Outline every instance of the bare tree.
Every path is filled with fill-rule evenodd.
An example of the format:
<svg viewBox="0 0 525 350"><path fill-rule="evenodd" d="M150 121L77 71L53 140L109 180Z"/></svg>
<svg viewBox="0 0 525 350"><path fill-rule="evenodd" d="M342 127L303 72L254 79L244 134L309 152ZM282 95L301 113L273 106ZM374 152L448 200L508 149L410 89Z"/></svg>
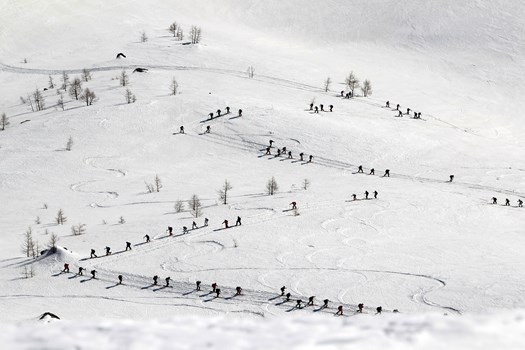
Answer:
<svg viewBox="0 0 525 350"><path fill-rule="evenodd" d="M324 81L324 88L325 92L328 92L331 84L332 82L331 78L330 77L326 77L328 78Z"/></svg>
<svg viewBox="0 0 525 350"><path fill-rule="evenodd" d="M59 209L58 214L57 212L57 217L55 219L56 223L60 225L63 225L67 220L67 216L66 218L62 209Z"/></svg>
<svg viewBox="0 0 525 350"><path fill-rule="evenodd" d="M66 90L69 83L69 76L66 71L63 71L62 74L62 88L64 91Z"/></svg>
<svg viewBox="0 0 525 350"><path fill-rule="evenodd" d="M123 216L120 216L119 220L119 224L124 224L126 222Z"/></svg>
<svg viewBox="0 0 525 350"><path fill-rule="evenodd" d="M354 91L357 86L358 88L359 82L359 80L352 71L349 75L345 80L345 83L351 92L352 97L354 97Z"/></svg>
<svg viewBox="0 0 525 350"><path fill-rule="evenodd" d="M168 31L173 34L174 38L175 36L176 38L177 34L179 28L177 23L175 22L174 22L169 26Z"/></svg>
<svg viewBox="0 0 525 350"><path fill-rule="evenodd" d="M154 184L150 183L148 183L145 181L143 182L145 183L148 193L152 193L155 192L155 188Z"/></svg>
<svg viewBox="0 0 525 350"><path fill-rule="evenodd" d="M176 34L176 37L178 41L182 41L184 38L184 34L183 29L179 27Z"/></svg>
<svg viewBox="0 0 525 350"><path fill-rule="evenodd" d="M85 88L83 92L80 97L80 100L86 102L86 106L90 106L96 100L96 96L95 93L88 88Z"/></svg>
<svg viewBox="0 0 525 350"><path fill-rule="evenodd" d="M40 217L38 215L35 220L35 224L38 225L42 224L41 223Z"/></svg>
<svg viewBox="0 0 525 350"><path fill-rule="evenodd" d="M306 190L310 187L311 183L310 180L305 178L303 181L302 186L304 190Z"/></svg>
<svg viewBox="0 0 525 350"><path fill-rule="evenodd" d="M142 31L140 38L140 41L143 42L143 43L148 41L148 39L147 35L145 31Z"/></svg>
<svg viewBox="0 0 525 350"><path fill-rule="evenodd" d="M75 226L71 226L71 231L73 235L82 235L86 233L86 226L85 224L79 223L79 224Z"/></svg>
<svg viewBox="0 0 525 350"><path fill-rule="evenodd" d="M48 245L47 243L48 248L56 248L56 246L59 240L59 237L54 233L52 233L49 238Z"/></svg>
<svg viewBox="0 0 525 350"><path fill-rule="evenodd" d="M27 256L25 257L30 257L34 255L35 249L35 241L33 240L32 231L31 227L28 227L28 228L24 234L24 238L23 242L21 246L21 252Z"/></svg>
<svg viewBox="0 0 525 350"><path fill-rule="evenodd" d="M160 189L163 187L162 182L159 176L158 175L157 173L154 180L156 192L160 192Z"/></svg>
<svg viewBox="0 0 525 350"><path fill-rule="evenodd" d="M43 209L48 209L48 204L46 203L43 204Z"/></svg>
<svg viewBox="0 0 525 350"><path fill-rule="evenodd" d="M61 92L59 99L57 101L57 106L63 110L64 112L65 108L65 105L63 95Z"/></svg>
<svg viewBox="0 0 525 350"><path fill-rule="evenodd" d="M129 83L129 77L126 72L127 71L123 70L122 71L119 77L119 81L121 86L127 86Z"/></svg>
<svg viewBox="0 0 525 350"><path fill-rule="evenodd" d="M70 85L69 91L69 95L77 100L78 100L80 95L82 91L82 83L80 79L81 78L76 77Z"/></svg>
<svg viewBox="0 0 525 350"><path fill-rule="evenodd" d="M198 217L202 215L202 206L200 202L200 200L197 195L193 194L193 195L189 202L189 205L192 215L197 218Z"/></svg>
<svg viewBox="0 0 525 350"><path fill-rule="evenodd" d="M44 109L45 105L45 99L41 91L37 88L33 93L33 97L37 111L40 111Z"/></svg>
<svg viewBox="0 0 525 350"><path fill-rule="evenodd" d="M33 113L34 111L34 107L32 101L31 95L29 94L27 94L27 96L26 100L32 111Z"/></svg>
<svg viewBox="0 0 525 350"><path fill-rule="evenodd" d="M192 44L196 44L200 42L201 38L201 28L196 26L192 26L190 32L190 39Z"/></svg>
<svg viewBox="0 0 525 350"><path fill-rule="evenodd" d="M253 78L254 76L254 72L255 70L253 66L249 66L247 70L248 78Z"/></svg>
<svg viewBox="0 0 525 350"><path fill-rule="evenodd" d="M36 274L36 272L33 264L28 265L30 266L25 265L22 274L22 276L27 279L30 278L34 277Z"/></svg>
<svg viewBox="0 0 525 350"><path fill-rule="evenodd" d="M49 83L48 85L49 89L53 89L55 87L52 76L49 75Z"/></svg>
<svg viewBox="0 0 525 350"><path fill-rule="evenodd" d="M67 151L71 151L73 146L73 140L71 136L70 136L66 144L65 150L66 149Z"/></svg>
<svg viewBox="0 0 525 350"><path fill-rule="evenodd" d="M233 188L227 179L224 182L224 183L220 190L218 191L219 197L221 200L223 204L227 204L228 194L228 192Z"/></svg>
<svg viewBox="0 0 525 350"><path fill-rule="evenodd" d="M10 125L9 118L5 115L7 114L3 113L2 114L0 118L0 126L2 131L6 129L4 128L9 125Z"/></svg>
<svg viewBox="0 0 525 350"><path fill-rule="evenodd" d="M180 213L180 212L184 211L184 202L181 200L177 200L174 205L174 208L176 213Z"/></svg>
<svg viewBox="0 0 525 350"><path fill-rule="evenodd" d="M128 104L136 102L136 96L132 93L130 89L128 88L125 93L125 98Z"/></svg>
<svg viewBox="0 0 525 350"><path fill-rule="evenodd" d="M364 82L362 87L361 88L362 92L364 96L365 97L369 97L367 96L372 95L372 86L370 80L366 79Z"/></svg>
<svg viewBox="0 0 525 350"><path fill-rule="evenodd" d="M86 82L87 82L92 79L91 72L91 71L85 68L84 68L82 72L82 79Z"/></svg>
<svg viewBox="0 0 525 350"><path fill-rule="evenodd" d="M174 76L173 78L170 87L171 96L172 95L176 95L178 91L178 87L179 87L178 83L175 78Z"/></svg>
<svg viewBox="0 0 525 350"><path fill-rule="evenodd" d="M272 178L268 180L266 187L268 195L274 195L274 193L278 191L278 185L274 177L272 177Z"/></svg>

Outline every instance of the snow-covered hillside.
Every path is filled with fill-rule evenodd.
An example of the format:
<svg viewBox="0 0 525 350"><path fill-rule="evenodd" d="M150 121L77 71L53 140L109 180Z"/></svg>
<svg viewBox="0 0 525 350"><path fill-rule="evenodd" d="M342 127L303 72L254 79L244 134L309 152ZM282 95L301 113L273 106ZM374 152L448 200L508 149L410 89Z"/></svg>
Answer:
<svg viewBox="0 0 525 350"><path fill-rule="evenodd" d="M517 1L477 1L469 3L441 0L426 4L416 0L396 1L204 1L0 1L0 114L5 112L10 122L0 134L0 240L1 322L24 321L49 310L70 321L109 318L148 320L183 315L210 315L249 318L323 315L331 319L340 305L348 317L364 302L364 314L374 314L380 305L389 318L431 313L461 314L525 308L522 246L525 242L525 211L517 202L525 199L525 161L521 144L525 57L525 5ZM90 107L59 89L64 71L72 82L85 69L90 69L93 78L81 85L94 91L99 98ZM29 260L19 252L28 226L42 248L54 232L59 238L57 253ZM373 96L344 99L339 95L351 70L362 80L371 79ZM183 45L166 30L176 20L188 36L192 24L203 28L200 44ZM57 86L43 91L45 109L36 112L19 98L48 87L50 75ZM203 214L195 219L187 205L194 194L200 198ZM396 104L422 113L422 118L397 117ZM226 205L221 203L217 192L227 179L232 185ZM145 183L153 183L156 174L162 181L160 192L148 193ZM315 295L315 307L293 308L297 299L305 300ZM274 176L280 189L273 196L267 195L266 184ZM232 112L208 121L208 114L229 106ZM123 70L129 75L129 85L123 88L117 79ZM70 227L85 224L86 234L73 235ZM128 87L138 101L128 104L123 97ZM68 220L59 226L54 219L61 208ZM173 77L180 85L177 96L169 95ZM224 230L225 218L233 225L239 216L243 225ZM279 295L282 285L292 296L288 303ZM218 299L210 291L214 281L223 293ZM308 108L311 102L326 109L317 114ZM293 158L275 155L285 146ZM327 76L333 81L327 93L322 86ZM183 235L183 226L191 228L194 220L199 227ZM185 211L175 211L176 202L183 200ZM256 69L252 79L245 73L250 65ZM55 105L63 93L65 110ZM132 73L137 66L149 69L147 73ZM64 150L70 136L74 142L71 151ZM70 265L71 273L60 273L65 262ZM202 280L202 291L195 291L195 281ZM270 140L274 141L270 156L265 154ZM152 276L159 275L159 286L152 285ZM74 275L80 266L86 269L83 276ZM237 285L244 289L241 296L234 296ZM321 310L323 299L329 299L329 308ZM166 232L168 226L175 228L173 237ZM88 259L93 248L99 258ZM432 324L440 315L421 322ZM35 277L21 276L32 269ZM105 256L106 245L114 254ZM140 42L142 31L149 40ZM121 51L127 58L114 58ZM89 278L94 268L98 278Z"/></svg>

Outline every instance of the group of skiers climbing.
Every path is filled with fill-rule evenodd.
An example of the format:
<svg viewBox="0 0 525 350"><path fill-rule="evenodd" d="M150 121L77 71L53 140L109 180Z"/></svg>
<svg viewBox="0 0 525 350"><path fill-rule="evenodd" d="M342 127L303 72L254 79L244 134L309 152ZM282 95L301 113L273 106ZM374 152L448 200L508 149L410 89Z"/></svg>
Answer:
<svg viewBox="0 0 525 350"><path fill-rule="evenodd" d="M366 190L364 193L365 197L364 199L369 199L370 193ZM376 191L373 192L374 199L377 199L378 195L378 192ZM356 194L352 194L352 198L354 201L357 200L357 196Z"/></svg>
<svg viewBox="0 0 525 350"><path fill-rule="evenodd" d="M413 113L413 119L421 119L421 112L412 111L411 109L409 108L406 109L406 114L402 114L404 113L400 110L401 106L400 104L397 104L395 110L398 111L398 117L403 117L403 115L407 115L410 116L410 114L411 110ZM390 108L390 101L386 101L386 107L389 108Z"/></svg>
<svg viewBox="0 0 525 350"><path fill-rule="evenodd" d="M519 199L517 201L517 207L522 208L523 206L523 200ZM511 206L510 201L511 200L507 198L506 197L504 206ZM497 199L496 197L492 197L492 204L499 204L497 203Z"/></svg>
<svg viewBox="0 0 525 350"><path fill-rule="evenodd" d="M281 148L276 148L276 153L275 157L281 157L281 155L287 157L287 159L294 159L292 155L292 150L288 150L286 146ZM273 148L274 140L269 139L269 146L266 147L266 151L265 155L272 155L271 150ZM299 152L299 161L304 162L306 161L304 159L305 155L302 151L300 154ZM307 163L312 163L314 158L313 155L309 155Z"/></svg>
<svg viewBox="0 0 525 350"><path fill-rule="evenodd" d="M216 113L216 117L214 117L214 113L210 113L208 114L209 120L220 117L224 115L230 114L230 107L227 106L226 109L226 113L224 114L223 115L221 109L217 109ZM242 115L242 109L239 109L238 112L238 117L241 117Z"/></svg>
<svg viewBox="0 0 525 350"><path fill-rule="evenodd" d="M390 177L390 169L386 169L383 175L383 177ZM364 166L360 165L358 167L357 173L364 173L363 167ZM373 168L371 168L369 174L367 175L375 175L375 169Z"/></svg>
<svg viewBox="0 0 525 350"><path fill-rule="evenodd" d="M314 111L314 113L319 113L319 111L325 112L323 103L318 106L314 106L314 103L310 103L310 111ZM329 105L329 112L333 112L334 105Z"/></svg>

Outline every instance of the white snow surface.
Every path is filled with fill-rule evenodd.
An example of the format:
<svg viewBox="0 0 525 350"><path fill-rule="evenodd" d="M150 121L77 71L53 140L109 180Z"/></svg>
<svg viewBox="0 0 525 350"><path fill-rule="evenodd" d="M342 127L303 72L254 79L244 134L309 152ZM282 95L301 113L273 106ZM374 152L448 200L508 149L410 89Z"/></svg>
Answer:
<svg viewBox="0 0 525 350"><path fill-rule="evenodd" d="M525 304L525 229L525 208L517 208L517 199L525 200L525 160L522 143L524 133L525 3L519 1L313 0L261 1L232 0L122 1L0 0L0 114L5 112L11 123L0 135L0 321L11 324L3 337L14 345L22 333L35 332L48 340L72 325L84 325L63 339L66 349L82 338L101 337L100 348L118 348L106 338L116 331L131 348L143 348L132 332L157 341L151 347L162 348L171 339L152 336L187 328L185 342L200 347L214 340L214 331L233 347L271 346L288 338L289 346L339 348L380 335L375 345L423 345L438 349L436 342L451 335L456 346L479 348L495 334L510 347L525 343L519 335ZM46 109L35 113L19 98L48 86L49 75L59 87L62 70L74 79L84 67L92 70L93 79L82 84L96 92L98 100L90 107L64 93L65 111L56 108L57 88L45 91ZM60 237L58 253L28 260L19 250L28 226L42 248L52 232ZM373 96L348 99L338 97L349 71L373 83ZM165 29L176 20L188 35L191 25L202 26L203 38L198 45L181 45ZM203 216L193 218L189 210L177 214L173 206L179 199L187 202L196 193L203 204ZM24 324L47 310L69 321L46 326ZM127 104L117 77L124 68L130 76L129 88L137 97L137 103ZM293 152L293 160L263 154L270 139ZM395 104L421 112L423 120L396 117ZM227 205L222 204L217 193L226 178L233 185ZM159 193L147 193L144 182L152 182L157 173L164 185ZM312 113L307 106L315 98L315 104L334 105L334 112ZM292 307L297 298L304 300L315 295L315 306L297 310ZM265 184L274 175L280 188L274 196L266 195ZM207 114L231 106L231 113L208 122ZM169 88L173 76L179 81L179 95L170 96ZM86 224L85 235L71 235L71 225ZM221 298L213 298L209 287L214 281L222 288ZM68 220L64 225L55 224L57 210L63 209ZM293 297L287 304L278 294L283 284ZM282 340L254 341L275 330ZM222 230L225 218L233 224L239 215L243 225ZM298 161L299 152L314 156L312 164ZM358 303L365 303L364 317L353 317ZM363 200L365 190L379 192L378 199ZM17 345L33 349L35 338L26 338ZM199 228L182 236L182 226L190 227L195 219ZM23 279L22 272L32 266L37 276ZM328 75L334 81L327 93L321 85ZM338 305L344 306L345 317L332 317ZM314 312L325 298L330 300L330 308ZM75 140L71 152L64 149L70 135ZM289 210L291 201L298 202L298 215ZM255 67L254 79L247 78L247 66ZM131 73L136 66L150 69L147 73ZM152 275L160 275L160 286L152 286ZM377 306L383 306L384 315L372 317ZM502 335L508 324L516 338ZM60 273L64 263L70 263L71 273ZM203 291L194 291L196 280L202 280ZM87 270L84 276L74 275L80 265ZM236 285L244 288L242 296L234 296ZM167 237L166 226L174 227L174 237ZM148 42L139 42L142 30L148 35ZM171 276L171 286L162 288L166 276ZM114 254L104 257L105 246L110 246ZM198 335L210 328L215 330L202 339ZM301 187L305 178L312 184L306 191ZM97 269L97 279L88 278L91 269ZM92 247L100 258L88 259ZM126 241L132 242L132 251L124 251ZM126 59L114 59L118 52L126 53ZM363 165L365 174L357 174L357 165ZM151 243L144 243L144 234L151 235ZM115 284L120 273L124 285ZM183 124L187 134L177 134ZM211 225L201 227L206 216ZM381 177L390 168L392 177Z"/></svg>

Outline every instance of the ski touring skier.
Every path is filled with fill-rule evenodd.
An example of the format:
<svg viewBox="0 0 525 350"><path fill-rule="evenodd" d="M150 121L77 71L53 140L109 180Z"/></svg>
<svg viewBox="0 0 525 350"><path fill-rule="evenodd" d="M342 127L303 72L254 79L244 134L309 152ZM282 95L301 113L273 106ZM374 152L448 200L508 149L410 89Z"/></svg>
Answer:
<svg viewBox="0 0 525 350"><path fill-rule="evenodd" d="M160 278L156 275L154 275L153 278L153 284L156 285L158 284L158 278Z"/></svg>
<svg viewBox="0 0 525 350"><path fill-rule="evenodd" d="M236 226L238 226L242 225L241 221L241 217L239 216L238 215L236 222Z"/></svg>
<svg viewBox="0 0 525 350"><path fill-rule="evenodd" d="M241 117L242 117L242 109L239 109L238 112L238 116Z"/></svg>
<svg viewBox="0 0 525 350"><path fill-rule="evenodd" d="M184 128L184 126L180 126L180 129L179 133L184 134L185 133Z"/></svg>
<svg viewBox="0 0 525 350"><path fill-rule="evenodd" d="M209 119L213 119L214 115L213 113L209 113L208 117L209 115Z"/></svg>
<svg viewBox="0 0 525 350"><path fill-rule="evenodd" d="M322 308L328 308L329 299L324 299L323 302Z"/></svg>
<svg viewBox="0 0 525 350"><path fill-rule="evenodd" d="M91 252L90 257L93 258L97 258L97 255L95 253L95 249L91 249Z"/></svg>
<svg viewBox="0 0 525 350"><path fill-rule="evenodd" d="M239 286L237 286L236 289L236 296L241 295L242 292L242 288Z"/></svg>
<svg viewBox="0 0 525 350"><path fill-rule="evenodd" d="M417 119L421 119L421 112L418 112L418 114Z"/></svg>
<svg viewBox="0 0 525 350"><path fill-rule="evenodd" d="M307 306L313 306L314 304L314 300L315 296L310 296L308 300Z"/></svg>
<svg viewBox="0 0 525 350"><path fill-rule="evenodd" d="M301 303L302 305L302 301L303 300L299 299L296 301L296 305L295 307L300 309L301 307L302 309Z"/></svg>
<svg viewBox="0 0 525 350"><path fill-rule="evenodd" d="M215 292L217 287L217 283L212 283L211 288L212 286L212 292Z"/></svg>
<svg viewBox="0 0 525 350"><path fill-rule="evenodd" d="M126 242L126 246L125 251L132 250L131 243L132 242Z"/></svg>
<svg viewBox="0 0 525 350"><path fill-rule="evenodd" d="M496 197L492 197L492 204L497 204L497 198Z"/></svg>
<svg viewBox="0 0 525 350"><path fill-rule="evenodd" d="M269 145L266 149L266 151L265 155L271 155L271 148Z"/></svg>
<svg viewBox="0 0 525 350"><path fill-rule="evenodd" d="M228 220L226 218L223 222L223 223L225 226L225 228L229 228L228 224Z"/></svg>
<svg viewBox="0 0 525 350"><path fill-rule="evenodd" d="M310 103L310 110L314 110L313 109L314 104L312 103Z"/></svg>
<svg viewBox="0 0 525 350"><path fill-rule="evenodd" d="M518 204L518 207L523 207L523 201L520 199L517 200Z"/></svg>
<svg viewBox="0 0 525 350"><path fill-rule="evenodd" d="M221 115L221 110L219 109L215 112L217 113L217 117L220 117Z"/></svg>
<svg viewBox="0 0 525 350"><path fill-rule="evenodd" d="M287 302L290 301L291 293L288 292L286 295L286 300Z"/></svg>
<svg viewBox="0 0 525 350"><path fill-rule="evenodd" d="M369 175L375 175L375 170L373 167L370 171Z"/></svg>
<svg viewBox="0 0 525 350"><path fill-rule="evenodd" d="M146 241L144 242L149 243L150 241L150 237L147 233L143 238L145 238Z"/></svg>
<svg viewBox="0 0 525 350"><path fill-rule="evenodd" d="M450 175L449 178L449 182L452 182L454 178L454 175Z"/></svg>
<svg viewBox="0 0 525 350"><path fill-rule="evenodd" d="M67 273L69 273L70 272L69 268L69 264L68 263L64 263L64 268L62 272Z"/></svg>
<svg viewBox="0 0 525 350"><path fill-rule="evenodd" d="M369 195L369 192L367 191L364 192L365 196L365 199L368 199Z"/></svg>
<svg viewBox="0 0 525 350"><path fill-rule="evenodd" d="M411 110L410 108L407 108L407 113L405 114L409 115Z"/></svg>
<svg viewBox="0 0 525 350"><path fill-rule="evenodd" d="M84 268L83 267L79 267L78 272L77 274L81 276L83 275L83 272Z"/></svg>
<svg viewBox="0 0 525 350"><path fill-rule="evenodd" d="M300 161L304 161L303 156L304 158L304 154L302 151L299 155L300 157Z"/></svg>
<svg viewBox="0 0 525 350"><path fill-rule="evenodd" d="M280 289L281 292L281 296L284 296L284 293L286 289L285 285L284 287L283 285Z"/></svg>
<svg viewBox="0 0 525 350"><path fill-rule="evenodd" d="M383 177L390 177L390 169L386 169L384 174Z"/></svg>
<svg viewBox="0 0 525 350"><path fill-rule="evenodd" d="M272 147L274 142L274 141L270 139L269 142L269 146Z"/></svg>
<svg viewBox="0 0 525 350"><path fill-rule="evenodd" d="M330 112L333 112L333 105L329 105Z"/></svg>
<svg viewBox="0 0 525 350"><path fill-rule="evenodd" d="M398 111L398 117L403 117L402 111Z"/></svg>
<svg viewBox="0 0 525 350"><path fill-rule="evenodd" d="M390 102L388 101L386 101L386 107L389 108L390 108Z"/></svg>
<svg viewBox="0 0 525 350"><path fill-rule="evenodd" d="M192 229L197 229L198 227L196 222L194 220L192 223Z"/></svg>
<svg viewBox="0 0 525 350"><path fill-rule="evenodd" d="M166 286L167 287L169 287L170 279L171 279L169 276L165 278Z"/></svg>
<svg viewBox="0 0 525 350"><path fill-rule="evenodd" d="M413 114L413 118L416 119L417 119L417 114L418 116L417 112L414 111Z"/></svg>
<svg viewBox="0 0 525 350"><path fill-rule="evenodd" d="M314 114L315 113L319 113L319 110L317 106L315 106Z"/></svg>
<svg viewBox="0 0 525 350"><path fill-rule="evenodd" d="M221 291L220 287L219 289L218 287L215 291L216 295L216 298L219 298Z"/></svg>
<svg viewBox="0 0 525 350"><path fill-rule="evenodd" d="M344 91L343 89L340 93L341 97L344 97Z"/></svg>
<svg viewBox="0 0 525 350"><path fill-rule="evenodd" d="M92 279L96 279L96 270L91 270L91 272L90 272L92 276Z"/></svg>
<svg viewBox="0 0 525 350"><path fill-rule="evenodd" d="M363 169L362 165L359 165L358 167L358 171L356 172L360 173L363 173Z"/></svg>
<svg viewBox="0 0 525 350"><path fill-rule="evenodd" d="M363 303L359 303L358 305L358 309L357 312L362 313L363 311L364 305Z"/></svg>
<svg viewBox="0 0 525 350"><path fill-rule="evenodd" d="M324 105L322 104L320 104L320 110L323 111L324 111Z"/></svg>
<svg viewBox="0 0 525 350"><path fill-rule="evenodd" d="M401 104L397 104L396 109L397 110L399 111L400 105Z"/></svg>
<svg viewBox="0 0 525 350"><path fill-rule="evenodd" d="M168 226L167 231L168 231L168 235L171 236L173 235L173 228L170 226Z"/></svg>
<svg viewBox="0 0 525 350"><path fill-rule="evenodd" d="M211 131L211 127L209 124L206 128L205 134L206 133L208 133L208 135Z"/></svg>
<svg viewBox="0 0 525 350"><path fill-rule="evenodd" d="M341 305L339 306L338 306L337 310L336 315L338 315L342 316L343 314L343 306Z"/></svg>
<svg viewBox="0 0 525 350"><path fill-rule="evenodd" d="M354 201L358 199L357 198L356 194L352 194L352 196Z"/></svg>
<svg viewBox="0 0 525 350"><path fill-rule="evenodd" d="M207 227L208 225L208 218L205 218L204 221L204 226Z"/></svg>
<svg viewBox="0 0 525 350"><path fill-rule="evenodd" d="M122 275L118 275L118 284L122 284L123 278L123 276Z"/></svg>
<svg viewBox="0 0 525 350"><path fill-rule="evenodd" d="M188 232L188 228L185 226L183 226L183 234L187 234Z"/></svg>
<svg viewBox="0 0 525 350"><path fill-rule="evenodd" d="M377 199L378 193L379 192L375 191L373 192L374 196L374 199Z"/></svg>
<svg viewBox="0 0 525 350"><path fill-rule="evenodd" d="M376 314L381 314L382 312L382 307L380 306L379 305L376 309Z"/></svg>
<svg viewBox="0 0 525 350"><path fill-rule="evenodd" d="M201 281L199 280L197 281L196 282L196 290L199 291L201 290Z"/></svg>
<svg viewBox="0 0 525 350"><path fill-rule="evenodd" d="M106 256L111 255L111 248L108 246L105 247L106 255Z"/></svg>
<svg viewBox="0 0 525 350"><path fill-rule="evenodd" d="M313 157L313 155L309 155L309 159L308 162L311 163L312 163Z"/></svg>
<svg viewBox="0 0 525 350"><path fill-rule="evenodd" d="M277 149L277 153L276 157L280 157L281 155L281 150L279 149Z"/></svg>
<svg viewBox="0 0 525 350"><path fill-rule="evenodd" d="M507 197L505 201L505 206L510 206L510 201Z"/></svg>
<svg viewBox="0 0 525 350"><path fill-rule="evenodd" d="M292 154L292 152L290 151L288 151L288 159L293 159Z"/></svg>
<svg viewBox="0 0 525 350"><path fill-rule="evenodd" d="M228 105L226 108L226 114L229 114L230 112L230 108Z"/></svg>
<svg viewBox="0 0 525 350"><path fill-rule="evenodd" d="M291 208L292 210L298 208L296 206L296 202L294 201L289 204L293 207Z"/></svg>

